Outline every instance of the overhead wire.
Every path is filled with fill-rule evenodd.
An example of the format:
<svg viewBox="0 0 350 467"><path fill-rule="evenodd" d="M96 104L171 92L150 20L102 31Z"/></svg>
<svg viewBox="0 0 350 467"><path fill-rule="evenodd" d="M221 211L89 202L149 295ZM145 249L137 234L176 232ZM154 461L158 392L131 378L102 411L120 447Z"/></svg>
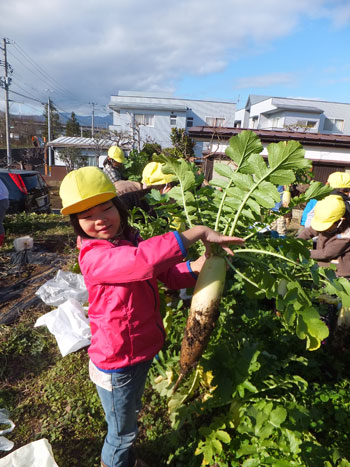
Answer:
<svg viewBox="0 0 350 467"><path fill-rule="evenodd" d="M39 65L27 54L21 46L15 42L14 41L13 45L16 50L24 57L39 74L51 87L55 87L56 91L60 92L64 94L71 94L71 92L62 86L61 85L56 79L52 77ZM71 97L75 98L75 96L71 95Z"/></svg>
<svg viewBox="0 0 350 467"><path fill-rule="evenodd" d="M49 87L51 92L56 92L62 96L82 105L86 105L86 103L81 101L75 96L67 89L61 85L58 81L47 73L42 66L41 66L32 59L19 44L14 41L11 41L11 45L13 45L13 49L9 50L8 54L13 58L23 67L27 70L38 79L40 79L45 85ZM37 88L35 93L42 94ZM24 81L22 77L22 85ZM63 108L62 112L66 112ZM15 71L17 68L15 66ZM57 106L55 101L56 108Z"/></svg>
<svg viewBox="0 0 350 467"><path fill-rule="evenodd" d="M18 69L23 69L30 72L36 79L37 83L41 81L47 86L51 88L50 92L56 92L67 99L68 98L84 107L92 103L83 102L77 98L67 89L60 84L56 79L49 75L46 70L30 57L28 53L17 43L11 40L9 43L13 46L8 48L8 54L12 60L15 60L19 65L13 67L13 73L11 74L12 82L9 92L16 95L44 105L47 98L39 97L43 95L43 91L38 89L27 83L25 78L18 71ZM94 109L109 113L108 106L104 104L94 103ZM59 111L70 115L71 113L64 109L63 109L61 105L51 99L53 104Z"/></svg>

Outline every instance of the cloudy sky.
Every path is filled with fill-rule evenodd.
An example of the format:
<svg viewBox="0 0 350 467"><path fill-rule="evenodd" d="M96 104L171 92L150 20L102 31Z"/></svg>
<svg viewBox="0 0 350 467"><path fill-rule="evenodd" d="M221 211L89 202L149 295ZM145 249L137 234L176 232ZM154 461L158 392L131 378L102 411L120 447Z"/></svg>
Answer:
<svg viewBox="0 0 350 467"><path fill-rule="evenodd" d="M236 102L238 108L243 107L249 94L313 98L350 103L350 0L221 0L217 3L210 0L144 0L13 0L0 3L0 39L7 38L8 61L13 70L11 87L11 112L42 112L42 104L50 95L59 110L88 115L95 102L95 113L104 114L111 96L119 90L158 91L178 97ZM4 93L0 88L0 100L4 99ZM0 66L0 77L5 69Z"/></svg>

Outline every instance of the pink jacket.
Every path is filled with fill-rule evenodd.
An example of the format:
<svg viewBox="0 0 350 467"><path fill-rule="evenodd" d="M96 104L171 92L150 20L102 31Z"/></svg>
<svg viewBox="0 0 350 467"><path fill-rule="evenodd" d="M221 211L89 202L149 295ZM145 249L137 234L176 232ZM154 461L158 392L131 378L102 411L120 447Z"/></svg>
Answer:
<svg viewBox="0 0 350 467"><path fill-rule="evenodd" d="M169 288L176 289L195 286L196 276L191 270L188 262L182 262L187 253L177 232L171 232L142 241L138 236L134 242L123 240L117 242L95 239L82 239L79 263L89 293L89 314L92 336L89 354L93 363L102 370L112 370L128 366L153 358L163 345L165 337L165 333L159 309L159 300L157 279L161 281Z"/></svg>

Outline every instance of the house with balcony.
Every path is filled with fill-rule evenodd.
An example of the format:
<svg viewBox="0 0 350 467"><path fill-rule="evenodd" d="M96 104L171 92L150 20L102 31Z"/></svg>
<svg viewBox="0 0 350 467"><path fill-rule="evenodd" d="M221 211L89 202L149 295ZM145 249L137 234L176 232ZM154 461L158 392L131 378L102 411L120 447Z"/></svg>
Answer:
<svg viewBox="0 0 350 467"><path fill-rule="evenodd" d="M244 108L236 111L234 126L236 128L279 131L292 131L333 135L350 135L350 104L346 103L330 102L317 100L276 97L256 95L250 95Z"/></svg>
<svg viewBox="0 0 350 467"><path fill-rule="evenodd" d="M126 91L119 91L117 95L111 96L109 107L113 113L113 124L109 126L109 130L131 134L135 148L141 148L147 141L159 143L163 149L172 145L170 138L172 128L182 128L186 130L195 126L229 127L234 125L236 105L232 102L224 102L204 100L195 100L175 98L162 93ZM195 155L201 158L203 150L203 142L198 142L195 147Z"/></svg>

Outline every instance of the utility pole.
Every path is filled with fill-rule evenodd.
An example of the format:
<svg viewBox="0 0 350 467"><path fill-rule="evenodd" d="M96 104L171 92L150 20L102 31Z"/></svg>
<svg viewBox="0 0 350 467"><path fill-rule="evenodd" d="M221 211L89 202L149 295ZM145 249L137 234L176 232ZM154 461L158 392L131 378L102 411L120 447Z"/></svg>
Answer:
<svg viewBox="0 0 350 467"><path fill-rule="evenodd" d="M92 116L91 133L91 137L94 138L94 106L97 105L93 102L88 103L92 105Z"/></svg>
<svg viewBox="0 0 350 467"><path fill-rule="evenodd" d="M51 140L51 113L50 100L50 96L48 99L48 110L47 108L48 116L48 142L52 141ZM50 145L49 147L48 163L49 167L49 175L51 175L52 157L52 149Z"/></svg>
<svg viewBox="0 0 350 467"><path fill-rule="evenodd" d="M7 159L7 166L10 167L12 160L11 156L10 135L10 124L9 103L9 99L8 94L9 86L11 82L11 78L8 77L8 72L12 73L12 67L8 64L7 59L7 54L6 45L10 43L9 39L3 38L3 48L0 47L3 51L4 55L4 61L0 61L0 65L4 65L4 79L0 79L0 84L5 90L5 110L6 132Z"/></svg>

